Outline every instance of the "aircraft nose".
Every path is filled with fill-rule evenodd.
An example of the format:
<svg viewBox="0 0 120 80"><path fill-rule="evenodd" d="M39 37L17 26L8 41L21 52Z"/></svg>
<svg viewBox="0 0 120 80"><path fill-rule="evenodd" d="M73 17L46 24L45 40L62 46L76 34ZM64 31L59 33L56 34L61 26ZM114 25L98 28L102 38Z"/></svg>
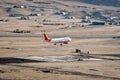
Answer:
<svg viewBox="0 0 120 80"><path fill-rule="evenodd" d="M69 38L69 42L70 41L73 39Z"/></svg>

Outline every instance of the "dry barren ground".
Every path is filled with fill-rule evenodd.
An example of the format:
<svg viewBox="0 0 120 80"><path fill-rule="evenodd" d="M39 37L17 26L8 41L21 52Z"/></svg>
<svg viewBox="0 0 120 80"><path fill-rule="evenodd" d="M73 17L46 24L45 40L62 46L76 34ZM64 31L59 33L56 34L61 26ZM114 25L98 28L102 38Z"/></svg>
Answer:
<svg viewBox="0 0 120 80"><path fill-rule="evenodd" d="M84 15L80 12L84 10L89 12L90 10L90 13L93 8L96 8L96 10L111 10L115 11L119 10L119 7L112 7L98 6L82 3L77 2L73 2L66 0L33 0L36 1L49 2L54 1L54 4L39 4L33 4L31 1L27 0L14 0L1 0L0 3L0 17L1 15L0 19L4 19L9 21L5 22L0 20L0 37L0 50L0 60L4 57L20 57L37 56L68 55L77 55L79 54L75 53L75 49L79 49L83 52L90 52L90 54L109 54L113 55L115 54L120 55L120 38L111 38L114 36L120 36L120 26L111 26L107 25L103 26L90 26L80 27L84 24L80 23L82 19L65 19L64 16L56 15L52 15L57 11L65 9L69 12L72 12L79 13L75 15L78 17ZM120 60L103 60L93 61L89 60L91 61L85 61L63 62L45 62L17 63L0 63L0 80L120 80ZM30 6L43 7L40 12L41 16L33 17L31 17L31 20L20 20L20 17L8 17L8 13L6 13L6 9L9 7L14 7L12 6L17 3L19 5L25 5ZM42 37L14 37L12 36L15 35L19 36L21 34L19 33L13 33L13 31L17 29L22 30L28 30L32 32L30 33L24 33L21 35L37 35L42 36L43 32L46 31L46 33L50 36L57 37L64 36L68 36L72 37L72 40L69 45L65 45L61 46L58 44L59 45L54 45L51 43L44 42ZM27 15L28 15L34 11L32 11L28 10L15 8L17 9L13 9L13 12L21 13ZM75 6L85 6L88 8L75 8ZM29 8L32 10L35 8ZM6 37L7 34L10 37ZM90 37L88 38L83 38L85 37ZM12 3L13 5L9 5ZM79 38L74 38L77 37Z"/></svg>
<svg viewBox="0 0 120 80"><path fill-rule="evenodd" d="M4 80L4 79L19 80L59 80L63 79L68 80L110 80L119 80L120 78L120 61L118 60L113 61L111 60L102 60L100 61L89 61L69 62L59 62L47 63L43 62L35 63L22 63L0 64L0 78ZM74 38L70 44L61 46L59 45L53 45L52 43L48 43L43 41L42 38L36 37L1 37L0 40L0 56L3 57L10 57L37 56L56 55L74 55L78 53L75 53L75 48L80 49L84 52L90 51L90 54L119 54L120 50L120 40L118 39L107 38L99 39L76 39Z"/></svg>
<svg viewBox="0 0 120 80"><path fill-rule="evenodd" d="M65 36L67 35L73 37L77 36L78 37L88 36L89 37L101 36L104 38L72 38L72 41L67 45L60 46L59 44L57 45L43 41L43 37L0 37L0 57L18 57L37 56L64 55L77 55L77 53L75 53L75 49L81 49L83 53L84 52L90 52L90 54L120 54L120 39L118 38L106 38L106 36L119 36L120 34L120 27L118 26L103 26L96 27L88 26L83 28L79 27L65 29L61 29L61 26L55 27L57 26L34 27L38 25L38 23L27 21L23 21L19 22L15 22L19 24L14 25L14 23L0 23L1 27L0 28L0 33L4 35L9 34L15 34L17 33L12 33L10 32L18 28L20 29L31 30L32 33L29 34L37 34L41 36L42 36L43 32L42 31L46 30L47 34L51 36L55 36L57 37L61 36ZM103 60L99 61L89 61L69 62L57 62L49 63L51 62L44 63L46 62L28 63L16 63L4 64L0 64L0 79L4 80L8 79L9 80L62 80L60 79L69 80L120 80L120 61L118 60ZM67 26L63 26L63 28L65 27ZM14 19L13 22L15 21Z"/></svg>
<svg viewBox="0 0 120 80"><path fill-rule="evenodd" d="M1 78L7 80L5 79L16 80L42 80L40 79L49 80L59 80L63 79L70 80L102 80L119 80L120 78L120 70L119 65L120 61L82 61L78 62L74 62L60 63L33 63L17 64L5 64L0 66L0 76Z"/></svg>
<svg viewBox="0 0 120 80"><path fill-rule="evenodd" d="M89 52L92 54L119 54L120 50L120 43L119 39L109 39L111 38L103 39L73 39L71 43L68 45L60 46L59 43L56 47L53 43L49 43L44 41L40 38L35 38L27 37L29 38L21 37L1 37L0 40L0 51L1 57L8 57L12 56L10 57L17 56L15 57L24 56L32 56L30 55L37 56L54 55L60 55L75 54L75 49L80 49L84 52L90 51Z"/></svg>

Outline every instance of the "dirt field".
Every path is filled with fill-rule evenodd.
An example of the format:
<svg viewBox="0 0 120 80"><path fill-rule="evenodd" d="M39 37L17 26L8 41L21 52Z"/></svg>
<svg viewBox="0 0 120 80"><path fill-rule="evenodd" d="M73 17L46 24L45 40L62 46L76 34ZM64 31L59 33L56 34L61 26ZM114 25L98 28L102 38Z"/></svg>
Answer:
<svg viewBox="0 0 120 80"><path fill-rule="evenodd" d="M99 6L75 2L71 4L71 1L57 0L48 0L55 4L49 4L49 8L48 9L48 4L46 5L42 4L44 5L33 4L32 2L28 2L25 0L25 2L20 2L24 0L11 0L5 1L7 0L1 0L0 3L2 4L0 7L0 13L1 19L7 19L8 21L9 22L0 21L0 60L2 60L2 58L15 57L19 57L40 56L52 56L73 55L77 55L80 53L75 53L75 49L79 49L86 54L89 50L89 53L95 55L95 54L104 55L102 54L111 55L117 55L117 57L120 57L120 38L114 38L112 37L120 36L120 26L109 25L99 26L92 26L88 24L87 24L83 27L82 28L83 24L81 23L81 19L79 19L80 13L79 15L75 15L79 18L73 19L65 19L64 16L56 15L52 15L59 10L67 10L68 12L72 12L79 13L84 10L92 12L91 11L94 7L98 10L115 10L115 11L119 10L119 6L118 8L114 7L111 7ZM0 80L120 80L120 60L87 60L85 61L61 62L29 62L31 61L24 63L0 63ZM9 7L13 7L14 6L10 4L14 4L19 3L16 1L18 1L23 5L31 6L30 8L24 9L13 9L13 12L19 12L27 15L32 12L30 11L35 9L33 8L36 7L45 7L40 10L44 10L45 11L40 11L41 16L33 17L32 16L30 20L20 20L20 17L8 17L8 13L6 13L6 9ZM59 44L55 45L52 43L45 42L42 37L44 32L46 32L49 36L54 37L59 37L68 36L72 38L72 40L68 45L64 44L61 47ZM29 33L14 33L12 32L17 29L22 30L28 30L31 32ZM87 9L82 8L82 9L77 8L73 8L76 6L80 6L78 5L87 7ZM4 60L3 61L9 62L9 59L8 61ZM41 0L42 2L46 0ZM18 37L13 37L13 36L17 36ZM36 0L34 1L38 1L40 0Z"/></svg>
<svg viewBox="0 0 120 80"><path fill-rule="evenodd" d="M8 79L13 80L42 80L40 79L49 80L59 80L63 79L68 80L102 80L119 80L120 78L120 61L118 60L102 60L100 61L89 61L69 62L54 62L52 63L48 62L26 63L16 63L4 64L0 64L0 78L4 80ZM34 56L38 56L57 55L77 55L77 53L75 53L75 49L80 49L84 52L90 52L90 54L119 54L120 50L120 40L118 39L107 38L95 39L94 38L90 39L85 39L73 38L69 45L65 45L61 46L59 44L57 45L43 41L44 40L40 37L1 37L0 40L0 57L17 57Z"/></svg>
<svg viewBox="0 0 120 80"><path fill-rule="evenodd" d="M120 79L120 70L119 65L120 61L81 61L79 62L75 62L59 63L32 63L16 64L18 63L10 64L1 64L0 69L0 75L3 80L5 79L16 80L38 80L42 79L47 80L59 80L63 79L70 80L80 80L78 79L87 80L118 80Z"/></svg>
<svg viewBox="0 0 120 80"><path fill-rule="evenodd" d="M27 37L29 38L23 37L1 37L0 40L0 51L1 57L8 57L12 56L10 57L17 56L15 57L24 56L28 56L32 55L37 56L54 55L60 55L75 54L75 49L81 49L82 52L88 52L88 51L92 54L119 54L120 50L120 43L119 39L108 39L110 38L104 39L72 39L72 41L69 45L65 45L61 46L58 44L56 47L53 43L49 43L44 41L40 38L39 37L35 38Z"/></svg>

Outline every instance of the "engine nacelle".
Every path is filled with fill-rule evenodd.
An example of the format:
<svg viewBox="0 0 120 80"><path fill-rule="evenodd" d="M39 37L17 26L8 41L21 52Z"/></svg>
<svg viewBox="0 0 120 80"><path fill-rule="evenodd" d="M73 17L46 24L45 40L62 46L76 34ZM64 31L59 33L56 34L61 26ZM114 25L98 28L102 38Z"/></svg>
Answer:
<svg viewBox="0 0 120 80"><path fill-rule="evenodd" d="M64 44L68 44L68 42L64 42Z"/></svg>

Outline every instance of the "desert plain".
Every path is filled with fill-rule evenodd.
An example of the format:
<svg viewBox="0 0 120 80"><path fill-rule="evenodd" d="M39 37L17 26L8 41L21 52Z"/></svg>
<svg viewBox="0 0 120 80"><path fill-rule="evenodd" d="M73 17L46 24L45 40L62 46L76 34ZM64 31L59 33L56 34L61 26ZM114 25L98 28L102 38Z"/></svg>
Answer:
<svg viewBox="0 0 120 80"><path fill-rule="evenodd" d="M88 12L96 8L96 10L101 11L110 10L119 10L119 7L111 7L99 6L76 2L71 3L71 1L57 0L49 0L43 1L45 0L39 0L43 2L39 5L36 0L36 3L33 3L32 0L24 0L24 2L20 0L18 0L19 4L23 4L28 6L28 9L14 8L10 11L12 12L26 14L30 14L34 8L34 7L38 9L41 8L39 13L42 15L36 17L32 16L30 20L20 20L20 17L9 17L7 12L3 9L5 9L14 5L10 3L18 4L17 0L8 0L10 1L1 0L0 13L0 17L1 19L5 19L9 20L7 22L1 21L0 22L0 80L120 80L120 26L118 25L110 25L106 24L101 26L96 26L88 24L84 23L86 24L81 23L81 19L79 17L79 13L75 15L79 18L71 19L65 19L64 16L58 15L53 15L54 12L65 9L68 12L80 13L83 10L88 11ZM12 60L21 57L28 57L35 56L39 57L48 56L69 56L67 55L76 56L81 54L77 53L76 54L76 49L80 49L83 54L81 55L83 55L89 52L88 56L91 55L96 55L100 58L102 55L107 57L108 58L97 60L82 60L57 62L57 61L53 62L45 61L34 61L30 60L26 61L24 59ZM62 46L59 44L55 45L51 43L44 41L43 36L44 31L49 37L54 38L60 37L64 37L66 36L71 37L72 41L68 44L63 44ZM29 33L16 33L13 31L17 29L22 30L27 30L31 32ZM76 8L76 6L80 7L81 6L84 8ZM85 8L83 7L88 6Z"/></svg>
<svg viewBox="0 0 120 80"><path fill-rule="evenodd" d="M85 27L79 27L64 29L57 28L55 27L51 28L45 27L48 29L42 28L39 30L32 29L33 33L32 34L37 35L38 36L33 36L28 33L23 33L21 37L20 38L19 33L14 33L6 32L6 34L3 33L5 32L1 32L2 35L10 35L10 37L0 37L0 56L1 58L8 57L18 57L39 56L51 56L72 55L80 55L77 53L75 53L75 49L79 49L83 52L87 53L89 51L90 54L101 54L101 55L105 54L112 55L117 55L119 58L120 52L120 39L118 38L111 38L114 36L119 36L120 34L120 27L118 26L98 26L100 27L92 26L89 26ZM120 60L84 60L86 61L81 61L61 62L38 62L14 63L1 63L0 66L0 76L1 80L62 80L60 79L69 80L119 80L120 78ZM45 29L47 34L52 37L59 37L69 35L72 39L72 41L68 44L63 44L63 46L58 45L60 44L55 45L52 43L47 42L43 40L43 34L44 33L40 30L43 30ZM3 30L8 29L3 27L2 27ZM12 37L11 35L17 35ZM34 30L35 31L37 32L34 34ZM25 36L28 35L30 36Z"/></svg>

